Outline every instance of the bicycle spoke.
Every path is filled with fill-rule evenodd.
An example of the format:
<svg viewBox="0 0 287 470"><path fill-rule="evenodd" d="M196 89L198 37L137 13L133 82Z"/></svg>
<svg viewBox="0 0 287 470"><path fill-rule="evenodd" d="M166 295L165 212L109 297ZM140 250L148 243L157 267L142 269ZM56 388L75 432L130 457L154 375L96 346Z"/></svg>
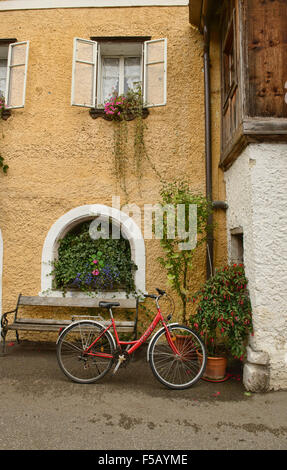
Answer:
<svg viewBox="0 0 287 470"><path fill-rule="evenodd" d="M197 382L203 373L205 365L205 352L203 344L194 332L190 328L183 326L173 326L168 328L172 336L172 339L179 354L174 353L167 339L165 330L156 336L150 352L150 360L152 369L156 377L167 386L173 388L185 388ZM197 351L204 355L204 361L200 362L197 357Z"/></svg>
<svg viewBox="0 0 287 470"><path fill-rule="evenodd" d="M64 373L72 380L82 383L88 383L96 381L105 375L112 365L113 345L110 333L106 333L102 334L102 327L96 323L88 322L78 322L74 324L64 332L58 343L57 352L57 356L59 364ZM100 354L105 354L110 357L104 357Z"/></svg>

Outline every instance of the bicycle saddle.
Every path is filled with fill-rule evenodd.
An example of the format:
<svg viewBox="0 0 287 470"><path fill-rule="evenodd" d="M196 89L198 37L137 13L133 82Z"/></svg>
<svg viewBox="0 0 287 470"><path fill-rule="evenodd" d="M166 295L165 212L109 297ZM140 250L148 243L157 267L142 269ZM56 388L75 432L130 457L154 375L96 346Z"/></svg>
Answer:
<svg viewBox="0 0 287 470"><path fill-rule="evenodd" d="M120 306L120 303L116 302L108 302L103 301L99 302L99 307L103 308L107 308L116 307Z"/></svg>

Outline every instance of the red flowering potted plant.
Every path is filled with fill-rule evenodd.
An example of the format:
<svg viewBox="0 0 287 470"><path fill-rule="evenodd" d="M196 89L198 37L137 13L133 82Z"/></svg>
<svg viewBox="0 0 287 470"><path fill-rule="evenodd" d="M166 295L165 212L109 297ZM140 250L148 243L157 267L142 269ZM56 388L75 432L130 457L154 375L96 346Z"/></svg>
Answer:
<svg viewBox="0 0 287 470"><path fill-rule="evenodd" d="M237 359L243 360L246 354L246 346L249 333L253 334L251 305L247 285L247 280L245 274L243 264L226 266L217 270L211 278L207 280L200 290L193 296L192 300L196 305L196 314L191 316L190 321L193 328L197 330L204 339L207 351L208 359L205 373L205 377L215 380L220 380L225 378L228 354ZM219 362L221 368L218 372L216 368L217 362Z"/></svg>

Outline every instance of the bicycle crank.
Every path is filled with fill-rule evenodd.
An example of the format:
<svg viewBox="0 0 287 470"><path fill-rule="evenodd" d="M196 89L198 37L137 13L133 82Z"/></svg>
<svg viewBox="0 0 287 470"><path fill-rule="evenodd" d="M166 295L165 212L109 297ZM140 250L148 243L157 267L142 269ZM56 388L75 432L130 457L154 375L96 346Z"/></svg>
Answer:
<svg viewBox="0 0 287 470"><path fill-rule="evenodd" d="M114 369L113 374L113 375L116 374L116 373L121 366L126 366L130 358L130 357L127 351L116 351L116 352L114 355L114 361L117 361L117 363Z"/></svg>

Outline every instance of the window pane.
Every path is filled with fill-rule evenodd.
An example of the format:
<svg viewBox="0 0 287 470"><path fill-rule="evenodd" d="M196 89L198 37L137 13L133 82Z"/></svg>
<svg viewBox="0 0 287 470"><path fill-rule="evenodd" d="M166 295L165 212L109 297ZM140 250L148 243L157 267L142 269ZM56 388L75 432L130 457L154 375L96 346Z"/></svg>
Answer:
<svg viewBox="0 0 287 470"><path fill-rule="evenodd" d="M103 63L103 101L106 101L115 92L119 93L119 58L104 58Z"/></svg>
<svg viewBox="0 0 287 470"><path fill-rule="evenodd" d="M146 80L147 81L146 85L148 100L148 104L158 105L164 102L164 64L155 64L149 65L147 69Z"/></svg>
<svg viewBox="0 0 287 470"><path fill-rule="evenodd" d="M140 58L138 57L134 57L129 58L125 58L124 61L124 93L125 93L130 89L135 89L137 85L141 83L141 77Z"/></svg>
<svg viewBox="0 0 287 470"><path fill-rule="evenodd" d="M19 67L15 67L11 68L10 72L9 93L8 105L11 106L15 107L19 106L23 106L23 96L25 76L25 66L17 66Z"/></svg>
<svg viewBox="0 0 287 470"><path fill-rule="evenodd" d="M27 43L23 44L12 46L12 50L11 65L13 65L24 64L26 61L26 57Z"/></svg>
<svg viewBox="0 0 287 470"><path fill-rule="evenodd" d="M158 41L148 43L147 52L147 63L152 62L164 61L165 42L162 40Z"/></svg>
<svg viewBox="0 0 287 470"><path fill-rule="evenodd" d="M0 59L0 95L4 95L5 94L6 84L7 64L7 59Z"/></svg>
<svg viewBox="0 0 287 470"><path fill-rule="evenodd" d="M93 101L93 95L92 97L93 90L94 68L92 65L83 63L76 63L75 70L74 95L74 102L87 106L92 105Z"/></svg>
<svg viewBox="0 0 287 470"><path fill-rule="evenodd" d="M93 44L79 40L77 42L77 60L82 61L80 60L85 61L92 62L94 61L93 54L94 48L94 44Z"/></svg>

